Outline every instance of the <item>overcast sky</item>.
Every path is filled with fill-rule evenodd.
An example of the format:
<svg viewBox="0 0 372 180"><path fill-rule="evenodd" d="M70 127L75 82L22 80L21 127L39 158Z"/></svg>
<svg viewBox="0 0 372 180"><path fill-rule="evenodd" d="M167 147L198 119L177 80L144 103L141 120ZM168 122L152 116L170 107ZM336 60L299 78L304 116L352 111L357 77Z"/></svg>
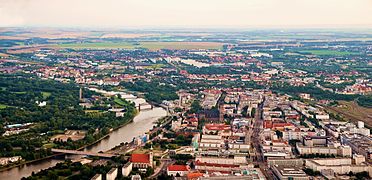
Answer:
<svg viewBox="0 0 372 180"><path fill-rule="evenodd" d="M253 27L348 27L372 27L372 0L0 0L0 26L23 26L80 27L113 27L117 28L134 27L188 27L192 28L203 27L222 27L226 28Z"/></svg>

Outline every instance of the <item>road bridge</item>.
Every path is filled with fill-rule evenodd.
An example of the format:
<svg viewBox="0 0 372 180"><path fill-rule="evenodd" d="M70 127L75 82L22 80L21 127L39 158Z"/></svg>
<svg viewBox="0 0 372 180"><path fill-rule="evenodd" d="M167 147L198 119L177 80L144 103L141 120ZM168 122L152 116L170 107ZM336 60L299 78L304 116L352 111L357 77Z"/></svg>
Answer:
<svg viewBox="0 0 372 180"><path fill-rule="evenodd" d="M78 155L84 155L100 157L106 158L110 158L116 156L115 154L102 153L98 153L83 151L72 150L60 149L51 149L52 152L55 153L73 154Z"/></svg>

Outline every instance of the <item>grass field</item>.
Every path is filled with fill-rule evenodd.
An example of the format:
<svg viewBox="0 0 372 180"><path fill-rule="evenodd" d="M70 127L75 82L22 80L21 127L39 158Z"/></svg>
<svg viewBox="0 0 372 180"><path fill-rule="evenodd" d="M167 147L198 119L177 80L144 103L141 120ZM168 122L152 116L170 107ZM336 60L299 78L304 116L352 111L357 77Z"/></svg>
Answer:
<svg viewBox="0 0 372 180"><path fill-rule="evenodd" d="M73 43L59 44L55 46L59 48L81 49L126 49L145 48L150 50L171 49L222 49L223 43L211 42L141 42L138 44L131 43L127 42L121 42L117 43L111 42L98 42L94 43Z"/></svg>
<svg viewBox="0 0 372 180"><path fill-rule="evenodd" d="M104 111L98 110L84 110L85 113L95 114L97 115L101 115L105 112Z"/></svg>
<svg viewBox="0 0 372 180"><path fill-rule="evenodd" d="M310 53L316 55L341 55L339 56L348 55L356 55L360 53L350 52L343 51L329 50L306 50L304 51L300 51L300 53Z"/></svg>
<svg viewBox="0 0 372 180"><path fill-rule="evenodd" d="M115 97L114 101L117 105L124 106L126 105L126 102L119 98Z"/></svg>
<svg viewBox="0 0 372 180"><path fill-rule="evenodd" d="M165 66L164 64L156 64L146 67L148 69L159 69Z"/></svg>
<svg viewBox="0 0 372 180"><path fill-rule="evenodd" d="M53 143L48 143L46 144L45 144L41 147L46 148L52 148L56 145Z"/></svg>
<svg viewBox="0 0 372 180"><path fill-rule="evenodd" d="M7 105L1 104L0 105L0 109L4 109L8 107Z"/></svg>
<svg viewBox="0 0 372 180"><path fill-rule="evenodd" d="M49 92L42 92L43 99L48 99L46 98L50 97L51 93Z"/></svg>

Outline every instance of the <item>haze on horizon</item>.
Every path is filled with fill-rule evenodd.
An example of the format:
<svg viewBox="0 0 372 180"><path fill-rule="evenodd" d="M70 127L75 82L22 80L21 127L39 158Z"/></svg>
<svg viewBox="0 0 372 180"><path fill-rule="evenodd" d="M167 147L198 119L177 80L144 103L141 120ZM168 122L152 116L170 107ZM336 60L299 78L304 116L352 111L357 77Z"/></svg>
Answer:
<svg viewBox="0 0 372 180"><path fill-rule="evenodd" d="M44 27L81 27L104 28L147 27L181 27L198 28L221 27L225 28L254 27L345 27L349 28L360 27L372 28L372 0L103 0L0 0L0 27L18 27L37 26Z"/></svg>

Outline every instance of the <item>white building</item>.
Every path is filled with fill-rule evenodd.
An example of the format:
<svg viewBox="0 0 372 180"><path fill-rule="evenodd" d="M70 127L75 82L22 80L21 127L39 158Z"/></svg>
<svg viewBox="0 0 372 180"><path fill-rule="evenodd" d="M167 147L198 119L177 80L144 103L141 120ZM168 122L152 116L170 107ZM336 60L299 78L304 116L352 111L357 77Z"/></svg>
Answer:
<svg viewBox="0 0 372 180"><path fill-rule="evenodd" d="M180 176L186 176L190 171L190 167L186 165L169 165L167 168L167 175L169 176L173 176L175 177L179 175Z"/></svg>
<svg viewBox="0 0 372 180"><path fill-rule="evenodd" d="M115 180L118 174L118 168L113 168L107 173L106 178L106 180Z"/></svg>
<svg viewBox="0 0 372 180"><path fill-rule="evenodd" d="M132 170L133 166L131 162L129 162L125 164L122 168L122 175L126 177L129 176L129 175Z"/></svg>
<svg viewBox="0 0 372 180"><path fill-rule="evenodd" d="M97 174L90 179L92 180L102 180L102 175L101 174Z"/></svg>

